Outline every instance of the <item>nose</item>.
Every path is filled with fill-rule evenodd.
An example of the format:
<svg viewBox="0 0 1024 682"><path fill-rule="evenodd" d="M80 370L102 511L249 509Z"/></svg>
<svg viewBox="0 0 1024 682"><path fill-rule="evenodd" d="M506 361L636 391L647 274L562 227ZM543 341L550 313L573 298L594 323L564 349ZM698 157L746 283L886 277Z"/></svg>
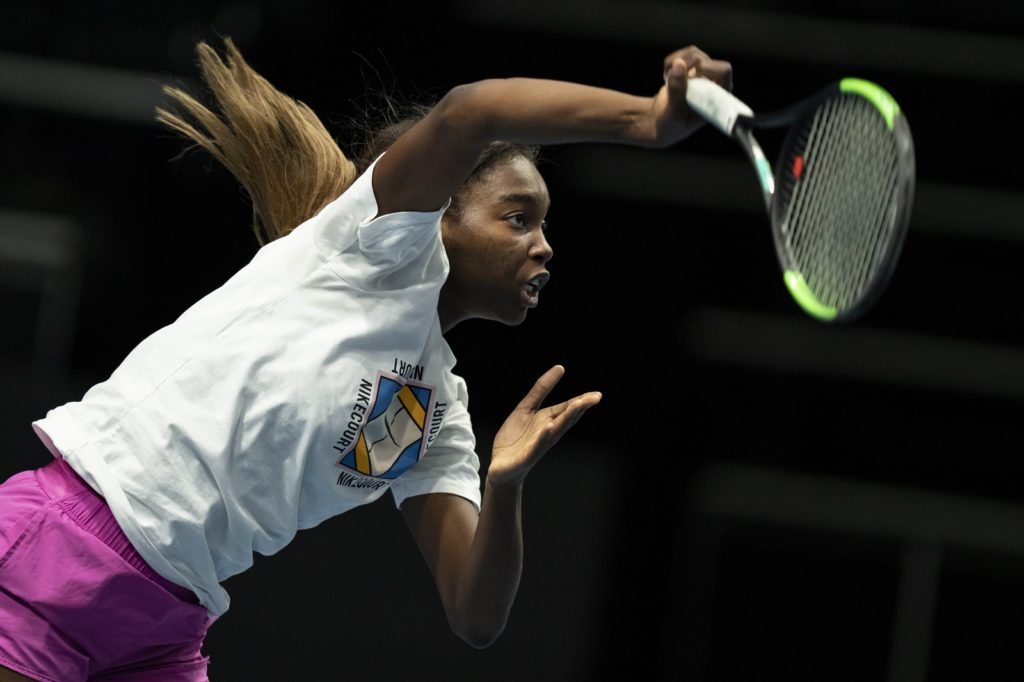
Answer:
<svg viewBox="0 0 1024 682"><path fill-rule="evenodd" d="M547 240L543 231L539 230L537 232L538 237L531 246L529 254L530 258L537 261L542 265L548 262L553 256L553 249Z"/></svg>

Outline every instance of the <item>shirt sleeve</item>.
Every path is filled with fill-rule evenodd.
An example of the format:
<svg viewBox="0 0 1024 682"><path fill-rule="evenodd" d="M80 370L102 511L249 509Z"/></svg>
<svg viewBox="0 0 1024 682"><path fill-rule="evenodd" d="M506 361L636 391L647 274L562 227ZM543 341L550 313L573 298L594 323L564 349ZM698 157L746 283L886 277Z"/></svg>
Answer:
<svg viewBox="0 0 1024 682"><path fill-rule="evenodd" d="M450 200L437 210L429 212L403 211L378 216L378 205L373 188L372 177L379 157L342 195L330 203L315 218L315 242L322 257L339 275L349 279L359 279L364 268L369 268L368 272L378 272L399 267L413 259L439 238L441 218L450 204Z"/></svg>
<svg viewBox="0 0 1024 682"><path fill-rule="evenodd" d="M481 504L481 495L479 471L479 459L475 452L475 441L469 413L462 400L455 400L451 405L440 432L419 462L395 480L390 487L396 506L400 508L406 498L431 493L447 493L461 496L472 502L479 512Z"/></svg>

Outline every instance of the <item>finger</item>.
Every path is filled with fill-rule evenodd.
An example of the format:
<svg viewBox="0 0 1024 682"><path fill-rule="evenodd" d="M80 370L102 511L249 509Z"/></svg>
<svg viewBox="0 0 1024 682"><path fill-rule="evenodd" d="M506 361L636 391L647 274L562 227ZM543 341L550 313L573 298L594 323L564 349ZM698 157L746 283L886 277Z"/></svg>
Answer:
<svg viewBox="0 0 1024 682"><path fill-rule="evenodd" d="M716 60L710 60L700 65L698 75L713 81L726 89L731 91L733 86L732 71L731 65L728 61Z"/></svg>
<svg viewBox="0 0 1024 682"><path fill-rule="evenodd" d="M685 60L681 57L677 57L670 63L666 65L663 76L666 85L671 88L675 85L682 84L685 88L685 83L689 68Z"/></svg>
<svg viewBox="0 0 1024 682"><path fill-rule="evenodd" d="M534 411L538 410L546 398L563 376L565 371L564 367L560 365L556 365L550 369L537 380L532 388L519 404L518 409L524 409L530 411Z"/></svg>
<svg viewBox="0 0 1024 682"><path fill-rule="evenodd" d="M664 75L668 98L668 109L671 115L682 116L687 112L686 95L688 78L687 73L689 68L686 61L681 57L677 57L667 68Z"/></svg>
<svg viewBox="0 0 1024 682"><path fill-rule="evenodd" d="M567 418L568 424L566 431L577 423L589 409L600 403L602 398L602 394L598 392L593 392L580 396L578 404L575 408L570 408L569 415Z"/></svg>
<svg viewBox="0 0 1024 682"><path fill-rule="evenodd" d="M706 64L712 61L709 55L698 48L691 46L688 50L687 62L689 67L687 74L689 78L693 78L700 77Z"/></svg>
<svg viewBox="0 0 1024 682"><path fill-rule="evenodd" d="M575 425L586 412L601 401L602 394L598 392L591 392L577 397L571 400L549 408L552 419L546 428L543 438L545 450L557 443L571 427Z"/></svg>
<svg viewBox="0 0 1024 682"><path fill-rule="evenodd" d="M669 54L664 61L664 78L669 98L669 110L672 115L690 115L686 102L687 84L689 78L704 77L710 68L711 78L731 90L731 68L727 62L717 62L698 47L692 45ZM700 117L690 116L694 123L702 125L704 121ZM729 85L723 84L721 80L729 80Z"/></svg>
<svg viewBox="0 0 1024 682"><path fill-rule="evenodd" d="M545 409L543 415L549 418L556 427L560 427L566 423L570 425L576 421L588 410L601 401L602 396L601 392L590 392L576 397L572 399Z"/></svg>
<svg viewBox="0 0 1024 682"><path fill-rule="evenodd" d="M666 57L663 65L664 73L667 74L677 59L682 59L685 63L688 69L698 68L702 62L710 61L710 57L698 47L692 45L687 47L673 52Z"/></svg>

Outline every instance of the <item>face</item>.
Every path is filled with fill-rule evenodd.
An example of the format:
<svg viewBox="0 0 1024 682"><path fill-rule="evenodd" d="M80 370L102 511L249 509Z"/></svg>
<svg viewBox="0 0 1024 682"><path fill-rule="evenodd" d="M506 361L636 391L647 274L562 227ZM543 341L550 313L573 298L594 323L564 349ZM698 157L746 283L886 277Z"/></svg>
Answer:
<svg viewBox="0 0 1024 682"><path fill-rule="evenodd" d="M460 197L459 217L445 215L442 222L442 235L450 266L450 274L443 290L439 309L449 328L463 319L480 318L516 325L524 320L528 311L539 303L539 292L550 277L545 266L554 254L544 234L550 201L546 185L533 163L523 157L516 157L488 171Z"/></svg>

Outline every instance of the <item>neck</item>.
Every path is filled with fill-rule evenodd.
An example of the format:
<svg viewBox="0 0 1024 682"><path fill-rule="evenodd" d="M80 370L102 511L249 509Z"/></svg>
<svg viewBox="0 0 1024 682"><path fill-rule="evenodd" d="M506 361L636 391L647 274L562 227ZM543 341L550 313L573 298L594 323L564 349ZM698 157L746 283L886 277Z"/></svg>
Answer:
<svg viewBox="0 0 1024 682"><path fill-rule="evenodd" d="M467 318L460 306L456 304L446 283L441 290L438 303L438 314L443 335Z"/></svg>

